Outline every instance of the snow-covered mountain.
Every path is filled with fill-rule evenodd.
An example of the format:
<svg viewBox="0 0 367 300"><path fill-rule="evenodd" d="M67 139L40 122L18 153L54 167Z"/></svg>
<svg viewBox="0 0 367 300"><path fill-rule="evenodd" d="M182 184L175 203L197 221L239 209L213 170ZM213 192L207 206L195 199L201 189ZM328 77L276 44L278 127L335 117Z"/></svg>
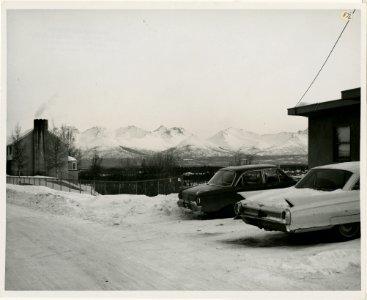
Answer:
<svg viewBox="0 0 367 300"><path fill-rule="evenodd" d="M251 154L266 155L284 155L307 154L308 131L307 130L295 132L284 132L272 134L259 134L241 129L233 128L228 128L219 132L210 138L208 140L220 147L229 151L238 151Z"/></svg>
<svg viewBox="0 0 367 300"><path fill-rule="evenodd" d="M220 131L209 139L212 143L222 148L234 151L239 150L242 148L251 148L257 145L259 141L259 135L255 133L248 131L243 130L245 129L238 129L230 127L224 130Z"/></svg>
<svg viewBox="0 0 367 300"><path fill-rule="evenodd" d="M110 153L112 149L118 149L117 152L121 152L121 149L131 149L134 151L162 151L175 146L192 135L184 129L176 127L169 128L162 126L153 131L149 131L133 126L129 126L125 127L122 127L115 130L109 130L105 128L97 127L93 127L77 135L76 142L77 146L86 152L89 149L97 148L101 151Z"/></svg>
<svg viewBox="0 0 367 300"><path fill-rule="evenodd" d="M145 155L153 152L166 150L173 151L181 156L194 156L198 157L203 156L222 156L231 155L235 152L241 152L249 154L268 155L300 155L307 154L307 146L308 134L307 130L295 132L284 132L272 134L259 134L242 129L230 128L220 131L208 139L202 139L180 127L176 127L168 128L163 125L152 131L148 131L135 126L122 127L115 130L111 130L100 127L93 127L76 135L76 144L86 153L91 153L92 149L96 148L108 157L129 157Z"/></svg>
<svg viewBox="0 0 367 300"><path fill-rule="evenodd" d="M184 140L174 147L170 148L169 150L183 157L187 156L191 157L210 156L227 155L229 154L228 150L223 149L219 147L211 142L207 140L203 140L194 135L191 136Z"/></svg>

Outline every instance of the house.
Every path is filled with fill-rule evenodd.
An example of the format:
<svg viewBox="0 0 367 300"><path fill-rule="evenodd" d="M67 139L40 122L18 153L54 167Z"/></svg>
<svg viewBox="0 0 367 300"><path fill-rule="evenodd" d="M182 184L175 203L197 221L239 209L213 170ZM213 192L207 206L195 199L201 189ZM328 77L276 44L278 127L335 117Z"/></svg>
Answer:
<svg viewBox="0 0 367 300"><path fill-rule="evenodd" d="M67 147L58 137L48 130L48 120L42 119L34 119L34 128L23 133L20 137L17 144L13 141L7 145L7 175L14 175L33 176L37 175L55 177L66 179L78 179L78 168L76 159L68 155ZM22 160L21 167L18 169L19 161L19 152L21 152Z"/></svg>
<svg viewBox="0 0 367 300"><path fill-rule="evenodd" d="M309 168L313 167L337 162L356 161L360 161L360 115L361 111L360 104L361 91L359 87L354 89L346 90L341 92L341 99L294 107L288 109L288 115L299 116L303 116L308 118L308 160Z"/></svg>

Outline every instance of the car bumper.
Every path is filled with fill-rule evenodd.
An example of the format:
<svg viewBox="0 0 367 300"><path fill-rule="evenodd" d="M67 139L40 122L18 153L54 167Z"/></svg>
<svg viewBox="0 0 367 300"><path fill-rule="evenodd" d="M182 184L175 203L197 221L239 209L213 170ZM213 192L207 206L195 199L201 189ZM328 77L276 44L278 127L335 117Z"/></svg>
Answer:
<svg viewBox="0 0 367 300"><path fill-rule="evenodd" d="M284 208L273 208L275 207L268 208L263 206L260 208L249 205L245 205L240 209L239 215L245 223L256 226L262 229L273 231L277 231L290 232L289 225L286 220L282 215L283 215Z"/></svg>
<svg viewBox="0 0 367 300"><path fill-rule="evenodd" d="M193 201L186 201L181 199L177 201L177 205L180 207L182 207L190 209L193 211L200 212L202 211L202 207L197 205L197 203Z"/></svg>
<svg viewBox="0 0 367 300"><path fill-rule="evenodd" d="M278 220L268 219L259 217L240 215L240 216L245 223L259 227L259 228L271 231L276 231L291 232L288 225L283 222L284 221Z"/></svg>

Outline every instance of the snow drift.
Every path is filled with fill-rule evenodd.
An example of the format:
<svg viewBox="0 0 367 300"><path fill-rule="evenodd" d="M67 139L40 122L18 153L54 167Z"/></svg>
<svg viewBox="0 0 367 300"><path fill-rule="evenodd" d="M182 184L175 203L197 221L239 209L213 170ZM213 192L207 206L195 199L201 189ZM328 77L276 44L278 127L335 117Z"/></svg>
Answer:
<svg viewBox="0 0 367 300"><path fill-rule="evenodd" d="M108 225L135 224L158 223L168 219L177 219L178 216L184 216L185 212L179 209L177 205L177 194L165 195L159 195L155 197L150 197L142 195L111 195L97 196L53 190L49 188L41 186L31 186L7 185L7 198L8 202L14 204L31 208L54 214L76 217L83 219Z"/></svg>

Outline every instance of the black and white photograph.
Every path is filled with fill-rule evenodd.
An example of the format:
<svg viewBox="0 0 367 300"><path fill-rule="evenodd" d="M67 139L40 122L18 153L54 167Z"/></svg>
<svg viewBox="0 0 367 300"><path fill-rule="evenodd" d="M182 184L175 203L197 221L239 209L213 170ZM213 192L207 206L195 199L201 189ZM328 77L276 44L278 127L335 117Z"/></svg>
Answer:
<svg viewBox="0 0 367 300"><path fill-rule="evenodd" d="M166 4L106 5L89 2L80 5L22 5L3 2L2 11L2 153L2 201L4 233L3 295L22 295L26 292L121 292L175 292L196 292L196 298L208 291L224 297L243 292L330 292L339 297L341 292L352 292L346 299L362 299L365 295L364 227L365 205L360 202L360 191L364 192L365 168L365 113L366 105L365 72L365 4L311 5L183 5Z"/></svg>

